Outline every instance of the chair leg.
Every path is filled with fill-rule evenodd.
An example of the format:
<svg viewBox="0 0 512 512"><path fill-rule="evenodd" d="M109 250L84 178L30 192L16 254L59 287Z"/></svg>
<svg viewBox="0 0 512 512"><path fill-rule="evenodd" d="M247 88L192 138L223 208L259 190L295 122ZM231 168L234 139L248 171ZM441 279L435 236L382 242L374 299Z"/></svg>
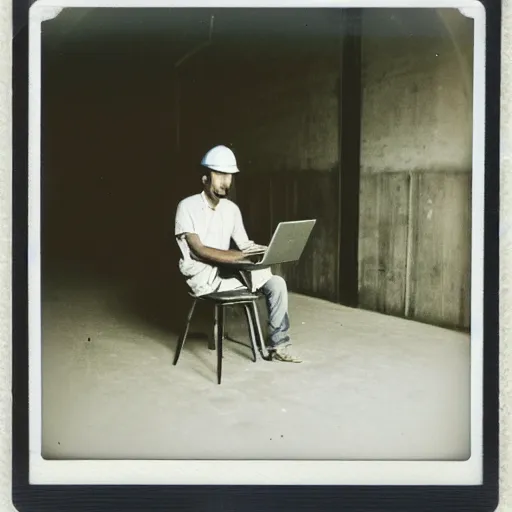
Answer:
<svg viewBox="0 0 512 512"><path fill-rule="evenodd" d="M219 305L218 316L218 322L219 328L218 333L218 337L221 343L223 342L226 337L225 336L225 317L226 319L225 311L225 307L221 305ZM223 354L221 358L224 358ZM223 348L223 346L220 347Z"/></svg>
<svg viewBox="0 0 512 512"><path fill-rule="evenodd" d="M196 306L197 299L194 299L191 307L188 314L187 319L186 326L184 331L180 337L176 351L174 360L173 365L176 365L180 356L182 348L184 346L189 329L191 320Z"/></svg>
<svg viewBox="0 0 512 512"><path fill-rule="evenodd" d="M222 369L223 349L223 340L222 336L223 328L223 309L222 305L215 305L215 324L214 333L215 341L217 349L217 372L218 384L221 384Z"/></svg>
<svg viewBox="0 0 512 512"><path fill-rule="evenodd" d="M256 352L257 346L255 330L250 307L248 304L244 304L244 311L246 316L247 322L249 329L250 338L253 357L253 362L256 362Z"/></svg>
<svg viewBox="0 0 512 512"><path fill-rule="evenodd" d="M255 301L251 303L251 310L257 334L258 342L258 347L260 354L263 359L268 361L272 359L266 348L262 332L261 325L259 317L259 314L256 302Z"/></svg>
<svg viewBox="0 0 512 512"><path fill-rule="evenodd" d="M222 341L226 338L225 327L225 321L226 317L225 313L225 309L221 304L219 307L219 337Z"/></svg>
<svg viewBox="0 0 512 512"><path fill-rule="evenodd" d="M217 345L217 340L218 318L218 313L217 304L215 304L214 307L214 320L213 331L210 331L210 334L208 338L208 349L211 350L215 350Z"/></svg>
<svg viewBox="0 0 512 512"><path fill-rule="evenodd" d="M216 340L219 336L223 341L226 337L224 325L225 325L225 319L224 308L220 305L214 305L214 327L210 334L208 338L208 346L209 350L215 350L217 344ZM218 332L214 330L218 328Z"/></svg>

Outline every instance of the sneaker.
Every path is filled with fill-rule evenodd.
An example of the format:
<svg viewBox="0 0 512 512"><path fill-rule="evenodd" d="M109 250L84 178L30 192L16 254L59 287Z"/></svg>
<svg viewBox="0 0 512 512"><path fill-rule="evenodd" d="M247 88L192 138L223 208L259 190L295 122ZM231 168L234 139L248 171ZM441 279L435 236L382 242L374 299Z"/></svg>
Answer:
<svg viewBox="0 0 512 512"><path fill-rule="evenodd" d="M291 347L288 345L283 347L279 346L271 351L272 360L284 362L299 363L303 362L298 357L293 355L290 349Z"/></svg>

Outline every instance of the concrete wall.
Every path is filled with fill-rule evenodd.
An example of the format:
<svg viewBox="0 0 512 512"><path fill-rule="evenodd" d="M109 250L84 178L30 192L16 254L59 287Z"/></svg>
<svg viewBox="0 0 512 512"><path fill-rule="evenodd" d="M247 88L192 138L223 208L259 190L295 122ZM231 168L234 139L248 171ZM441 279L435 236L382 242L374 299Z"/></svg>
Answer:
<svg viewBox="0 0 512 512"><path fill-rule="evenodd" d="M42 156L46 254L48 263L77 259L100 264L110 272L133 263L146 247L151 247L152 234L162 235L164 218L174 213L167 203L172 182L172 157L169 129L173 111L172 99L167 92L170 81L169 73L157 63L139 62L135 70L130 59L115 58L105 59L92 55L79 58L79 63L69 59L47 68L43 82L44 109L43 114L44 135Z"/></svg>
<svg viewBox="0 0 512 512"><path fill-rule="evenodd" d="M176 328L181 328L188 302L175 297L186 297L186 287L179 275L177 265L179 254L173 237L175 205L183 193L176 185L180 178L175 165L173 135L174 101L171 93L172 75L164 59L105 53L102 57L98 54L62 57L46 65L43 79L42 210L42 259L44 280L67 279L88 279L91 287L116 286L123 290L120 307L126 307L135 314L167 327L171 321ZM43 287L43 295L53 288Z"/></svg>
<svg viewBox="0 0 512 512"><path fill-rule="evenodd" d="M386 36L373 37L373 30L365 30L363 40L363 93L360 214L359 275L360 303L362 307L392 314L401 315L430 323L465 328L469 327L470 264L472 136L472 22L455 11L438 11L434 36L427 31L409 38ZM365 28L372 23L367 18Z"/></svg>
<svg viewBox="0 0 512 512"><path fill-rule="evenodd" d="M236 200L241 207L249 236L260 243L267 243L279 221L316 218L317 223L300 262L275 267L273 271L286 277L289 289L333 300L337 299L338 246L339 236L338 213L339 191L339 30L332 35L321 39L316 32L299 41L273 43L271 55L258 38L212 46L186 63L180 71L181 110L180 123L182 161L198 161L202 151L217 143L229 144L235 152L242 172L236 178Z"/></svg>
<svg viewBox="0 0 512 512"><path fill-rule="evenodd" d="M143 314L167 317L173 294L186 292L177 268L178 252L172 236L177 201L201 188L196 166L205 150L217 143L232 145L244 174L237 176L235 200L241 205L249 235L259 242L268 241L275 226L282 220L314 217L319 220L300 262L274 269L287 278L290 289L335 301L339 299L340 213L340 18L333 13L317 12L306 20L299 17L284 30L284 14L277 13L270 36L262 38L260 29L271 26L265 17L242 27L237 20L218 20L214 42L173 70L174 61L199 41L185 41L177 54L172 40L147 41L137 54L129 43L79 48L44 56L43 105L43 265L58 271L68 263L125 282ZM469 274L471 150L471 87L470 22L448 10L426 27L436 28L437 34L414 34L406 48L403 37L376 33L367 16L363 46L363 102L360 207L359 285L361 307L438 324L467 327L469 322Z"/></svg>
<svg viewBox="0 0 512 512"><path fill-rule="evenodd" d="M181 329L188 305L184 281L178 270L179 253L173 237L175 208L179 200L202 189L196 166L205 150L217 143L233 144L244 172L238 181L238 195L250 236L265 242L280 219L316 216L320 224L299 267L275 270L288 275L290 288L335 299L336 281L332 277L337 267L337 226L335 222L337 194L336 154L337 148L337 47L339 34L303 25L297 26L311 35L298 54L295 39L282 43L278 22L276 26L277 41L262 39L257 30L251 37L216 38L215 45L191 57L176 72L172 64L199 41L181 42L177 52L174 41L145 42L144 52L134 44L95 41L93 46L79 40L71 48L64 44L44 54L43 101L43 265L45 280L66 275L91 275L91 286L97 286L98 280L120 284L127 290L123 298L135 314Z"/></svg>

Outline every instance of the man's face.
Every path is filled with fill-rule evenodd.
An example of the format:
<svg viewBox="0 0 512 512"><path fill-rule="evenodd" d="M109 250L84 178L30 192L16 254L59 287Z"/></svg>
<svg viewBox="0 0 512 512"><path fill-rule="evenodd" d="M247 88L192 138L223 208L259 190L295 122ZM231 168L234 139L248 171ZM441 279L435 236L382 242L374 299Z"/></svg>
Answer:
<svg viewBox="0 0 512 512"><path fill-rule="evenodd" d="M232 183L232 174L214 172L212 171L209 178L205 181L205 186L210 194L220 199L227 197Z"/></svg>

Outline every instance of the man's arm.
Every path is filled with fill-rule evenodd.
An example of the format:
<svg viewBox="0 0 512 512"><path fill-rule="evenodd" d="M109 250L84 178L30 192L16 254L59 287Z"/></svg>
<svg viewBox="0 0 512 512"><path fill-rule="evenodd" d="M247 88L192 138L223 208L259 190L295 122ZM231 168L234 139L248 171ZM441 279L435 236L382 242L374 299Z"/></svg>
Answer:
<svg viewBox="0 0 512 512"><path fill-rule="evenodd" d="M197 234L193 233L187 233L184 235L192 254L199 259L219 264L226 263L233 263L242 261L246 259L246 256L241 251L229 250L221 250L209 247L204 245Z"/></svg>
<svg viewBox="0 0 512 512"><path fill-rule="evenodd" d="M220 250L205 246L201 241L196 231L192 216L186 203L182 201L178 206L176 214L175 225L175 236L179 239L185 239L190 250L192 256L196 259L218 264L227 263L232 263L244 260L245 258L243 253L239 251L228 251Z"/></svg>

